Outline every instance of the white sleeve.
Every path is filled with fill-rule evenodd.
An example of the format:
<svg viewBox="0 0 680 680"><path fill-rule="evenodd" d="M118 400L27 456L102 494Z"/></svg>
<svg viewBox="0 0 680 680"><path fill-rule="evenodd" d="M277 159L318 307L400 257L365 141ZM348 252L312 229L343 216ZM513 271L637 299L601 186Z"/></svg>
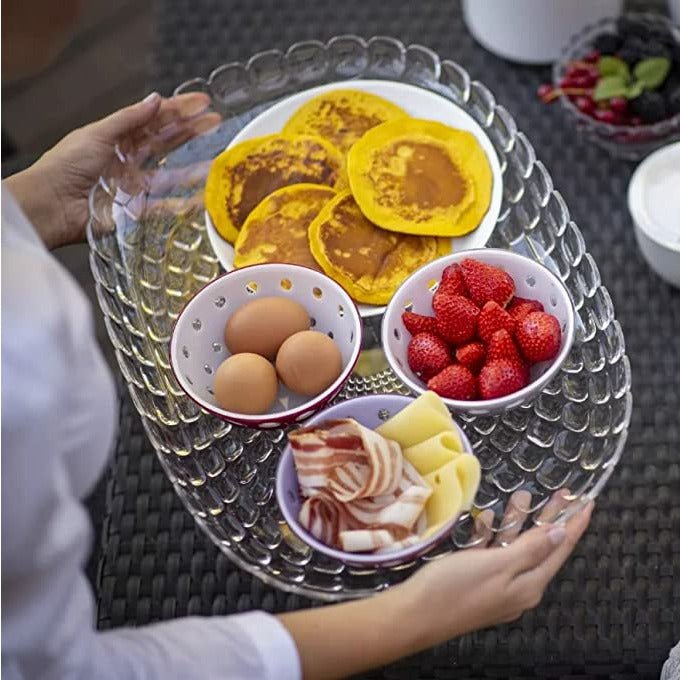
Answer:
<svg viewBox="0 0 680 680"><path fill-rule="evenodd" d="M33 468L31 484L18 484L15 465L3 465L3 567L2 582L3 604L2 673L5 679L58 680L115 680L186 680L190 678L209 680L299 680L301 673L296 648L289 634L276 618L259 612L229 617L189 618L133 629L119 629L102 633L95 632L93 597L81 567L87 550L88 520L82 505L69 495L67 479L52 467ZM15 530L30 531L31 541L24 541L23 551L14 551L5 543L6 527L9 522L15 523ZM13 509L6 501L17 503L21 494L26 500ZM15 493L7 493L10 481L14 484ZM3 459L7 458L7 450L3 445ZM24 453L15 449L12 454Z"/></svg>
<svg viewBox="0 0 680 680"><path fill-rule="evenodd" d="M3 233L2 294L2 675L5 680L120 680L257 679L296 680L302 676L294 641L276 618L262 612L229 617L190 618L134 629L118 629L103 633L95 631L94 597L83 571L90 544L90 521L78 496L94 482L114 435L114 392L112 382L94 341L89 310L76 286L46 253L19 247L11 251Z"/></svg>

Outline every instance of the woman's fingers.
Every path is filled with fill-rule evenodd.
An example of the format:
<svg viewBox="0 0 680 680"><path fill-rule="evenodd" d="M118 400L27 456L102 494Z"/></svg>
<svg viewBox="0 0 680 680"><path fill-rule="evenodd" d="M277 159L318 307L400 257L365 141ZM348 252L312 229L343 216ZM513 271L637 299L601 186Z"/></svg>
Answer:
<svg viewBox="0 0 680 680"><path fill-rule="evenodd" d="M94 132L106 143L113 145L121 138L150 123L157 115L162 108L162 99L159 94L154 92L138 103L133 104L111 114L103 119L91 124Z"/></svg>
<svg viewBox="0 0 680 680"><path fill-rule="evenodd" d="M573 499L570 499L571 493L570 489L566 488L562 488L554 492L549 500L541 510L538 516L536 523L539 525L554 523L564 510L571 505Z"/></svg>
<svg viewBox="0 0 680 680"><path fill-rule="evenodd" d="M568 521L565 528L565 538L563 542L555 552L542 564L537 568L541 577L546 585L556 574L569 556L580 539L585 532L589 524L594 505L591 500L584 508Z"/></svg>
<svg viewBox="0 0 680 680"><path fill-rule="evenodd" d="M565 525L539 528L540 531L554 532L561 531L562 539L559 545L553 548L546 558L539 563L533 568L526 571L517 577L516 584L520 591L532 589L542 592L548 584L554 577L572 552L588 526L592 514L593 502L591 501Z"/></svg>
<svg viewBox="0 0 680 680"><path fill-rule="evenodd" d="M508 502L503 518L501 527L494 540L494 544L503 546L511 544L519 535L528 515L528 510L531 505L531 495L527 490L521 489L512 494Z"/></svg>
<svg viewBox="0 0 680 680"><path fill-rule="evenodd" d="M178 95L170 98L163 99L157 118L160 127L174 120L190 118L204 112L209 106L211 101L210 97L207 93L195 92Z"/></svg>
<svg viewBox="0 0 680 680"><path fill-rule="evenodd" d="M544 562L557 548L565 538L565 532L559 527L535 527L521 535L509 546L504 550L512 555L513 572L515 576L536 568Z"/></svg>
<svg viewBox="0 0 680 680"><path fill-rule="evenodd" d="M470 539L471 549L485 549L493 539L493 533L491 526L493 525L494 515L493 510L486 509L481 511L474 516L472 532Z"/></svg>

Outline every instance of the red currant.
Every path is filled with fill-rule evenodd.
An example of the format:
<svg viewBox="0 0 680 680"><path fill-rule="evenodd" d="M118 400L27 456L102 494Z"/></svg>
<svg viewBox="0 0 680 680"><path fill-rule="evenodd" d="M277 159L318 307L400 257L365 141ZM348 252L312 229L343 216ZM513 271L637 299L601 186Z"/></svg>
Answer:
<svg viewBox="0 0 680 680"><path fill-rule="evenodd" d="M548 84L541 84L537 90L537 94L539 98L544 99L549 96L553 93L553 89L552 85Z"/></svg>
<svg viewBox="0 0 680 680"><path fill-rule="evenodd" d="M594 86L597 81L597 77L592 74L585 72L580 74L572 77L572 80L574 87L581 88L590 88Z"/></svg>
<svg viewBox="0 0 680 680"><path fill-rule="evenodd" d="M619 115L625 115L628 108L628 104L626 99L622 97L614 97L609 100L609 105L612 111Z"/></svg>
<svg viewBox="0 0 680 680"><path fill-rule="evenodd" d="M596 108L595 103L591 97L585 96L580 96L576 98L575 103L578 109L582 112L588 115L592 115Z"/></svg>
<svg viewBox="0 0 680 680"><path fill-rule="evenodd" d="M589 63L597 63L600 57L600 54L598 50L593 50L584 56L583 60L586 62Z"/></svg>
<svg viewBox="0 0 680 680"><path fill-rule="evenodd" d="M572 87L576 87L576 85L574 81L574 78L569 76L564 76L559 82L559 87L562 89L567 89Z"/></svg>
<svg viewBox="0 0 680 680"><path fill-rule="evenodd" d="M596 109L594 112L594 117L598 120L605 123L612 124L616 124L619 122L619 118L615 112L609 109Z"/></svg>

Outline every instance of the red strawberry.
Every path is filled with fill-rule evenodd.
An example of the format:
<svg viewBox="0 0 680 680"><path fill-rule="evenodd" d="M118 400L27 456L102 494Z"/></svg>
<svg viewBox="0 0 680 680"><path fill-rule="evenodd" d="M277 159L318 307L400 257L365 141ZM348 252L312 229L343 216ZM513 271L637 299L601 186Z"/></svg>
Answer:
<svg viewBox="0 0 680 680"><path fill-rule="evenodd" d="M488 363L497 359L507 359L524 365L524 361L520 354L518 349L509 332L504 328L495 332L491 337L488 344L486 358Z"/></svg>
<svg viewBox="0 0 680 680"><path fill-rule="evenodd" d="M531 363L535 363L552 359L556 356L559 351L561 343L561 329L558 321L553 315L543 312L531 312L518 325L516 337L523 356Z"/></svg>
<svg viewBox="0 0 680 680"><path fill-rule="evenodd" d="M476 398L477 394L477 380L467 367L458 364L454 364L446 368L428 381L427 386L428 388L443 397L461 400L472 400Z"/></svg>
<svg viewBox="0 0 680 680"><path fill-rule="evenodd" d="M544 311L543 305L538 301L515 297L511 302L507 308L511 316L518 322L530 313L536 311Z"/></svg>
<svg viewBox="0 0 680 680"><path fill-rule="evenodd" d="M462 344L472 339L475 335L480 311L472 302L461 296L443 293L433 299L433 307L437 323L437 331L440 336L449 342L455 344Z"/></svg>
<svg viewBox="0 0 680 680"><path fill-rule="evenodd" d="M473 374L477 374L481 368L485 360L486 354L486 350L482 342L474 341L461 346L455 351L455 356L458 362L470 370Z"/></svg>
<svg viewBox="0 0 680 680"><path fill-rule="evenodd" d="M407 356L409 367L426 381L437 374L453 362L450 350L446 342L433 333L420 333L411 338L407 350Z"/></svg>
<svg viewBox="0 0 680 680"><path fill-rule="evenodd" d="M467 298L467 291L462 280L462 275L456 278L449 278L446 280L442 280L439 285L433 296L433 306L435 300L442 295L458 295Z"/></svg>
<svg viewBox="0 0 680 680"><path fill-rule="evenodd" d="M479 388L480 394L483 399L492 399L504 396L515 392L523 388L528 383L528 378L524 369L521 365L508 359L496 359L486 364L482 369L479 376Z"/></svg>
<svg viewBox="0 0 680 680"><path fill-rule="evenodd" d="M402 320L406 328L412 336L425 332L434 333L436 332L436 321L434 317L430 317L407 311L402 314Z"/></svg>
<svg viewBox="0 0 680 680"><path fill-rule="evenodd" d="M505 329L512 335L515 330L515 321L507 311L494 301L489 301L483 307L480 313L478 323L478 335L483 342L489 343L493 334L500 329Z"/></svg>
<svg viewBox="0 0 680 680"><path fill-rule="evenodd" d="M515 291L514 281L504 270L470 258L465 258L461 264L462 275L469 293L469 297L477 306L481 307L489 301L493 301L504 307L508 304L514 295Z"/></svg>
<svg viewBox="0 0 680 680"><path fill-rule="evenodd" d="M468 292L462 273L461 267L456 262L446 267L443 272L440 283L440 288L443 286L452 293L468 297Z"/></svg>

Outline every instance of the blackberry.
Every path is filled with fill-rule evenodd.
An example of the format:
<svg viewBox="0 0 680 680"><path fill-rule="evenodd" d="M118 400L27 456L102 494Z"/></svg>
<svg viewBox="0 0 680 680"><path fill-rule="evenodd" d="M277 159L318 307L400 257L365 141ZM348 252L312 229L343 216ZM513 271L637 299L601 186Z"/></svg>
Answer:
<svg viewBox="0 0 680 680"><path fill-rule="evenodd" d="M673 55L671 49L662 43L655 40L650 40L645 45L643 53L645 57L664 57L672 60Z"/></svg>
<svg viewBox="0 0 680 680"><path fill-rule="evenodd" d="M666 98L667 108L667 112L672 115L680 114L680 86L676 86L674 90L670 91Z"/></svg>
<svg viewBox="0 0 680 680"><path fill-rule="evenodd" d="M630 110L632 115L638 117L645 123L655 123L667 117L667 110L666 101L661 93L653 91L642 92L642 94L630 102Z"/></svg>
<svg viewBox="0 0 680 680"><path fill-rule="evenodd" d="M639 20L624 16L622 16L617 23L618 32L623 38L636 37L643 40L647 40L649 37L650 29L647 24Z"/></svg>
<svg viewBox="0 0 680 680"><path fill-rule="evenodd" d="M624 42L618 53L618 57L632 67L639 61L646 56L646 43L638 37L629 37Z"/></svg>
<svg viewBox="0 0 680 680"><path fill-rule="evenodd" d="M622 46L623 40L620 36L612 33L604 33L597 35L593 42L593 47L603 55L614 55L620 48Z"/></svg>
<svg viewBox="0 0 680 680"><path fill-rule="evenodd" d="M665 26L652 26L649 31L649 39L658 42L672 50L676 44L676 42L670 30Z"/></svg>

